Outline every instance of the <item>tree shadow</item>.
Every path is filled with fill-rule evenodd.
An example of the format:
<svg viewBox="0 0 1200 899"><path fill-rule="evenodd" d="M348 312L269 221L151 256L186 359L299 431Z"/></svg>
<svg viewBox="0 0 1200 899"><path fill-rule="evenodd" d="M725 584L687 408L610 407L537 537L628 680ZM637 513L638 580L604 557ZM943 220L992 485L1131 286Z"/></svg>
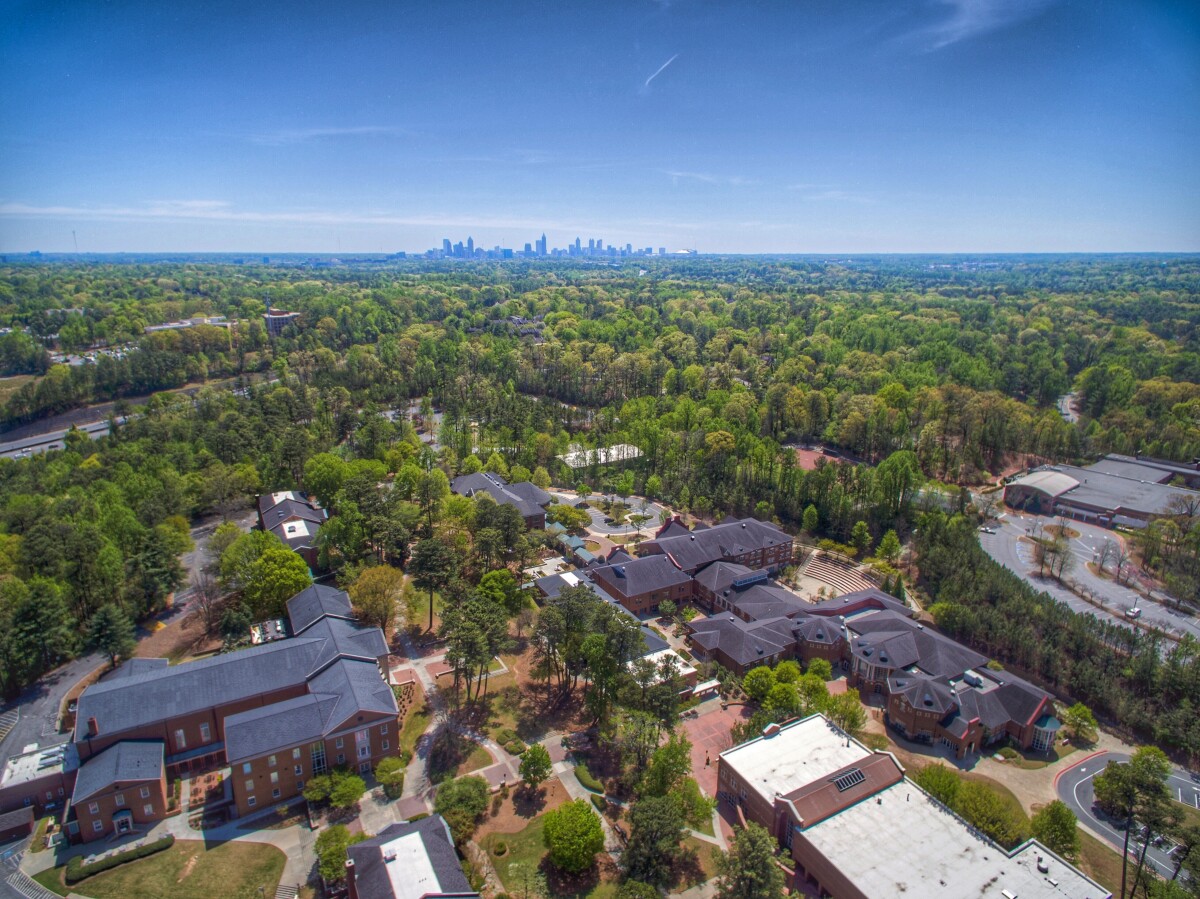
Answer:
<svg viewBox="0 0 1200 899"><path fill-rule="evenodd" d="M560 870L552 864L548 856L543 858L539 867L546 880L548 895L565 899L583 899L594 891L600 882L600 869L597 865L577 874L571 874Z"/></svg>
<svg viewBox="0 0 1200 899"><path fill-rule="evenodd" d="M534 789L523 784L513 792L512 801L514 813L521 818L531 819L537 816L546 807L546 798L545 791L540 788Z"/></svg>

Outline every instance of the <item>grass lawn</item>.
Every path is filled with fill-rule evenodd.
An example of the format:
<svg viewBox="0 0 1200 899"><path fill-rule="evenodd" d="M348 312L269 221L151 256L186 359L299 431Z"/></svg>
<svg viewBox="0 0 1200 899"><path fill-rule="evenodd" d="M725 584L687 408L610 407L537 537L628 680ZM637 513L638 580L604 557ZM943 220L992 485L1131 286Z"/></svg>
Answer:
<svg viewBox="0 0 1200 899"><path fill-rule="evenodd" d="M1079 867L1089 876L1108 889L1117 892L1120 887L1122 863L1120 853L1111 848L1108 844L1097 839L1081 828L1079 832L1080 842Z"/></svg>
<svg viewBox="0 0 1200 899"><path fill-rule="evenodd" d="M1025 752L1018 751L1018 757L1006 760L1005 764L1026 770L1034 770L1042 768L1067 756L1077 751L1079 747L1073 744L1056 743L1054 749L1054 759L1048 759L1045 753L1029 751Z"/></svg>
<svg viewBox="0 0 1200 899"><path fill-rule="evenodd" d="M691 828L710 837L715 835L711 816L704 819L700 827Z"/></svg>
<svg viewBox="0 0 1200 899"><path fill-rule="evenodd" d="M456 776L461 776L493 764L493 760L491 755L485 747L477 745L458 767L456 771Z"/></svg>
<svg viewBox="0 0 1200 899"><path fill-rule="evenodd" d="M682 843L683 848L695 853L696 866L690 866L680 873L680 877L674 886L673 891L680 891L707 881L717 876L716 859L721 851L716 845L688 836Z"/></svg>
<svg viewBox="0 0 1200 899"><path fill-rule="evenodd" d="M429 725L432 718L432 711L427 703L423 703L418 707L413 708L407 717L401 730L399 740L399 750L407 751L410 755L414 753L417 741Z"/></svg>
<svg viewBox="0 0 1200 899"><path fill-rule="evenodd" d="M482 844L507 892L514 897L524 895L527 873L531 887L536 883L535 878L546 852L543 840L544 816L539 816L518 833L489 833L482 839ZM565 899L613 899L618 891L615 883L600 879L582 891L569 893L555 893ZM495 855L498 843L504 843L508 850L501 856Z"/></svg>
<svg viewBox="0 0 1200 899"><path fill-rule="evenodd" d="M72 889L95 899L158 899L169 896L173 899L208 899L218 895L230 899L259 899L261 886L268 897L273 895L279 883L286 861L285 855L273 846L243 842L229 842L208 851L200 841L177 841L171 848L146 858L111 869L74 885ZM37 882L60 895L66 895L67 890L60 880L62 869L53 869L37 876Z"/></svg>
<svg viewBox="0 0 1200 899"><path fill-rule="evenodd" d="M24 385L38 380L37 376L27 375L15 375L10 377L0 378L0 403L7 403L10 398Z"/></svg>

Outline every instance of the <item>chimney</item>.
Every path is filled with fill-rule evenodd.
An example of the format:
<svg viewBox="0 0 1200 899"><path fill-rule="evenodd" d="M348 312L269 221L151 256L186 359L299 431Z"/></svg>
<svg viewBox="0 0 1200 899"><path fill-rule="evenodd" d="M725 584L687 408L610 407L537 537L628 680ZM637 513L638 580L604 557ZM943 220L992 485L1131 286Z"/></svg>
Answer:
<svg viewBox="0 0 1200 899"><path fill-rule="evenodd" d="M87 723L87 737L95 737L99 735L98 724L97 719L93 716L88 718Z"/></svg>
<svg viewBox="0 0 1200 899"><path fill-rule="evenodd" d="M345 877L348 893L348 899L359 899L356 883L355 862L351 859L347 859L345 866Z"/></svg>

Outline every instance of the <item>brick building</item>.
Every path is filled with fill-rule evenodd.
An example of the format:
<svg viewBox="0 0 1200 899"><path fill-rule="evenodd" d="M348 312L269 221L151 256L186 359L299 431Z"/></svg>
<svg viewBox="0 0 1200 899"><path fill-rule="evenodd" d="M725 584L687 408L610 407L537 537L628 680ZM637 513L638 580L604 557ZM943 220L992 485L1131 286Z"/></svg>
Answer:
<svg viewBox="0 0 1200 899"><path fill-rule="evenodd" d="M669 522L650 539L638 545L637 552L642 556L662 554L670 558L675 566L689 575L693 575L706 566L718 561L731 562L753 569L766 569L773 572L792 561L794 556L794 542L792 537L773 524L753 519L729 518L712 527L698 526L688 531L677 518Z"/></svg>
<svg viewBox="0 0 1200 899"><path fill-rule="evenodd" d="M318 562L317 532L327 518L327 512L316 503L294 491L280 491L258 497L258 516L260 528L275 534L286 545L302 557L311 570L317 570Z"/></svg>
<svg viewBox="0 0 1200 899"><path fill-rule="evenodd" d="M483 472L455 477L450 483L451 491L458 495L472 497L481 493L490 496L497 504L514 506L523 518L527 529L538 530L546 527L546 507L551 501L550 494L528 481L509 485L500 475Z"/></svg>

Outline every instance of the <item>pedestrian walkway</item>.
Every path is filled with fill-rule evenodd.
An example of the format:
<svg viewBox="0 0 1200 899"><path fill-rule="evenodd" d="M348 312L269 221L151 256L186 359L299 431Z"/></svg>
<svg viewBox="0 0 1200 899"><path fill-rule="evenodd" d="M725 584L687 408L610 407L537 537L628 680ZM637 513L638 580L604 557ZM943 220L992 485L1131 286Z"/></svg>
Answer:
<svg viewBox="0 0 1200 899"><path fill-rule="evenodd" d="M17 871L8 878L7 883L14 890L28 899L59 899L58 895L43 887L22 871Z"/></svg>
<svg viewBox="0 0 1200 899"><path fill-rule="evenodd" d="M295 886L280 884L275 893L275 899L296 899L299 892L299 888Z"/></svg>

